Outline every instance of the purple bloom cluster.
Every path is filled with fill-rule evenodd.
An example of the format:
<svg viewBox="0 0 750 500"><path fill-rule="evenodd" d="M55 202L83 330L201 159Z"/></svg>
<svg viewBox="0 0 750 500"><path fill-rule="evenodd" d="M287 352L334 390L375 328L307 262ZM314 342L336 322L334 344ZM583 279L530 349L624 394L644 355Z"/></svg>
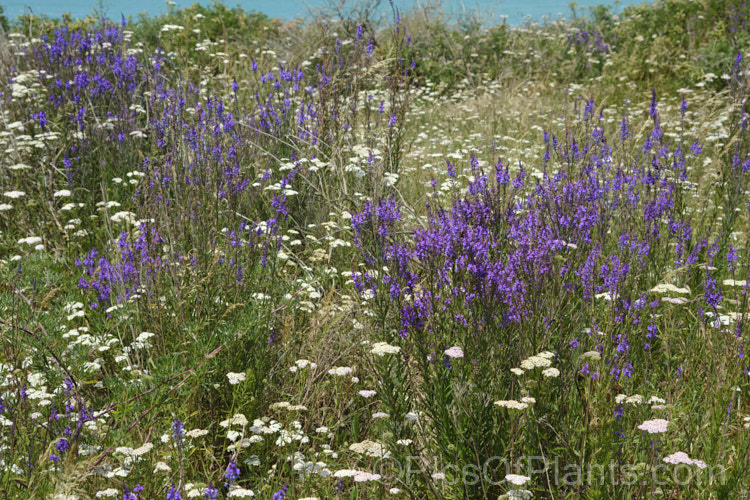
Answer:
<svg viewBox="0 0 750 500"><path fill-rule="evenodd" d="M169 265L170 259L161 257L161 245L164 241L160 232L154 227L148 228L142 224L139 236L133 240L123 231L117 241L117 259L113 261L103 256L95 249L90 250L83 260L77 258L76 266L82 268L83 274L78 283L79 288L92 291L97 302L92 303L92 307L123 302L135 294L147 291L147 286L163 268Z"/></svg>
<svg viewBox="0 0 750 500"><path fill-rule="evenodd" d="M355 274L356 288L380 294L398 310L399 333L403 337L412 337L415 346L443 342L460 335L484 345L508 345L507 331L530 331L530 337L520 341L535 346L537 325L544 325L546 342L556 342L554 324L561 311L602 300L615 328L606 338L575 339L575 346L585 342L604 350L612 379L630 379L638 373L638 356L630 347L635 341L649 351L659 340L659 325L653 318L660 301L649 302L647 291L657 283L647 279L649 267L657 259L667 259L677 268L693 264L700 258L713 259L711 247L695 239L689 218L676 209L676 200L685 188L682 182L687 163L701 153L696 145L686 156L682 145L666 140L660 129L655 92L649 110L654 122L651 132L645 136L642 151L630 157L606 139L592 100L587 101L582 119L588 125L586 135L568 134L564 139L545 133L547 151L544 174L532 182L522 165L514 178L502 161L497 162L493 183L472 158L471 167L473 178L464 197L454 196L450 208L434 203L427 206L427 227L414 230L410 238L405 238L399 208L391 198L364 202L361 211L351 218L356 241L369 267L387 266L388 272L377 277L367 272ZM715 311L722 299L721 288L708 271L703 280L705 305ZM622 140L630 139L627 122L623 119ZM455 177L455 168L448 162L448 177ZM590 373L587 365L580 373Z"/></svg>
<svg viewBox="0 0 750 500"><path fill-rule="evenodd" d="M76 263L84 270L79 286L92 292L92 307L122 302L137 293L153 294L153 286L161 275L213 262L216 254L223 254L217 262L239 287L245 283L248 271L260 260L264 266L278 246L278 226L305 219L316 206L310 198L325 186L325 180L310 186L298 176L306 170L299 158L319 158L350 145L353 138L346 132L363 119L371 121L370 125L390 128L385 146L394 165L398 163L400 127L396 127L408 106L407 93L414 68L407 48L408 40L404 29L399 28L397 48L401 55L388 82L394 89L388 102L390 112L382 115L349 104L369 82L349 80L371 64L369 50L362 31L350 45L338 39L323 50L309 70L282 64L270 71L251 61L257 80L251 84L230 80L225 88L208 89L179 74L170 55L159 48L133 50L123 26L103 20L99 26L75 29L62 25L51 36L31 45L18 71L31 70L55 76L41 80L48 105L42 110L30 110L30 116L40 129L62 130L63 150L58 160L71 188L84 187L96 192L115 175L138 171L143 177L130 197L135 213L148 221L136 232L123 232L116 246L101 244ZM279 158L286 156L293 169L277 171ZM196 225L199 221L214 221L213 228ZM371 171L376 161L374 153L368 161ZM101 158L118 158L115 166ZM238 95L247 105L240 107Z"/></svg>
<svg viewBox="0 0 750 500"><path fill-rule="evenodd" d="M604 41L604 35L598 30L594 29L592 30L579 30L569 34L568 37L568 43L572 46L580 47L591 53L602 52L609 52L610 48L609 44Z"/></svg>

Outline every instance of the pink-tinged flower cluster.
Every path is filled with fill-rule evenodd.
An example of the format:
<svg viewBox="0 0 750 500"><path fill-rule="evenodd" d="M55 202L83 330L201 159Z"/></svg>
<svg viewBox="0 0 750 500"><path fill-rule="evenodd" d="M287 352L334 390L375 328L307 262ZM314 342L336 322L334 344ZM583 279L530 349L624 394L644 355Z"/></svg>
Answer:
<svg viewBox="0 0 750 500"><path fill-rule="evenodd" d="M706 463L700 460L695 459L691 459L685 452L679 451L662 458L664 462L675 465L681 464L694 465L701 469L708 467Z"/></svg>
<svg viewBox="0 0 750 500"><path fill-rule="evenodd" d="M668 428L668 421L664 419L654 419L645 421L636 428L648 432L649 434L653 434L666 433Z"/></svg>
<svg viewBox="0 0 750 500"><path fill-rule="evenodd" d="M450 358L462 358L464 357L464 353L462 349L458 346L454 346L444 351L446 352L443 353Z"/></svg>

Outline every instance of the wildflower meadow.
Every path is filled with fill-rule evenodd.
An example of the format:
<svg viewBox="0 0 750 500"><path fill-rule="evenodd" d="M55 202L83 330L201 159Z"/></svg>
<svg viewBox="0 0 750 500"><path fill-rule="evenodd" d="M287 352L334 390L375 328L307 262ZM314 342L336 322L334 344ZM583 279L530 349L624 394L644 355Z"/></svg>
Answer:
<svg viewBox="0 0 750 500"><path fill-rule="evenodd" d="M745 0L659 0L614 12L604 6L515 26L471 12L452 16L434 2L403 11L396 2L344 2L289 23L214 2L137 18L0 17L0 499L290 499L738 499L750 496L750 361L745 354L750 284L750 8Z"/></svg>

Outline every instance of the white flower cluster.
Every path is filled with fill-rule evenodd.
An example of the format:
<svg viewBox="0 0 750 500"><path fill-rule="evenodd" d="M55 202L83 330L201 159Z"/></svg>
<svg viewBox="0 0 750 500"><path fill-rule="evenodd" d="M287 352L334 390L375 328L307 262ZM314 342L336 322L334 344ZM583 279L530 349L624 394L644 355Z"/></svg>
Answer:
<svg viewBox="0 0 750 500"><path fill-rule="evenodd" d="M295 361L295 365L289 368L290 372L295 373L299 370L304 369L308 367L313 370L317 368L317 364L306 359L299 359Z"/></svg>
<svg viewBox="0 0 750 500"><path fill-rule="evenodd" d="M248 419L243 415L245 414L237 413L229 419L220 422L221 427L227 428L233 425L238 425L242 427L246 426L248 423Z"/></svg>
<svg viewBox="0 0 750 500"><path fill-rule="evenodd" d="M580 356L580 359L586 361L599 361L601 358L601 354L597 351L587 351Z"/></svg>
<svg viewBox="0 0 750 500"><path fill-rule="evenodd" d="M370 440L366 440L358 443L354 443L349 446L349 450L359 454L363 454L367 456L378 458L387 458L391 455L385 448L383 444Z"/></svg>
<svg viewBox="0 0 750 500"><path fill-rule="evenodd" d="M642 395L637 394L630 396L623 394L618 394L615 398L615 404L642 404L644 399Z"/></svg>
<svg viewBox="0 0 750 500"><path fill-rule="evenodd" d="M291 403L284 401L280 402L273 403L269 408L275 410L285 409L289 411L306 411L309 409L303 405L292 405Z"/></svg>
<svg viewBox="0 0 750 500"><path fill-rule="evenodd" d="M651 289L651 292L658 293L662 294L667 293L690 294L690 290L688 287L680 288L672 284L660 284Z"/></svg>
<svg viewBox="0 0 750 500"><path fill-rule="evenodd" d="M525 402L521 402L513 400L500 400L493 403L499 407L506 408L516 410L523 410L528 408L529 404Z"/></svg>
<svg viewBox="0 0 750 500"><path fill-rule="evenodd" d="M373 474L365 471L350 469L342 469L336 471L333 475L334 477L339 478L352 477L355 482L359 482L376 481L380 479L381 475L377 474Z"/></svg>
<svg viewBox="0 0 750 500"><path fill-rule="evenodd" d="M520 368L515 368L511 370L514 374L521 376L524 371L530 371L536 368L547 368L551 367L555 354L548 351L543 351L538 354L523 360L520 365Z"/></svg>
<svg viewBox="0 0 750 500"><path fill-rule="evenodd" d="M665 457L663 458L663 462L675 465L682 464L692 465L696 465L698 468L703 469L707 467L707 464L701 460L691 459L685 452L679 451Z"/></svg>
<svg viewBox="0 0 750 500"><path fill-rule="evenodd" d="M666 433L668 426L668 421L664 419L654 419L645 421L636 428L641 430L646 431L650 434Z"/></svg>
<svg viewBox="0 0 750 500"><path fill-rule="evenodd" d="M351 374L354 370L350 367L335 367L328 370L327 373L331 375L338 376L345 376Z"/></svg>
<svg viewBox="0 0 750 500"><path fill-rule="evenodd" d="M505 480L517 486L521 486L525 484L531 480L531 478L527 476L520 475L514 474L509 474L505 476Z"/></svg>
<svg viewBox="0 0 750 500"><path fill-rule="evenodd" d="M393 354L401 352L401 347L391 345L385 342L378 342L374 344L372 348L371 353L381 357L387 354Z"/></svg>
<svg viewBox="0 0 750 500"><path fill-rule="evenodd" d="M544 368L551 366L552 362L547 358L539 356L532 356L522 361L520 366L522 370L529 371L539 367Z"/></svg>
<svg viewBox="0 0 750 500"><path fill-rule="evenodd" d="M230 385L236 385L246 380L246 374L242 373L228 372L226 375L228 379Z"/></svg>
<svg viewBox="0 0 750 500"><path fill-rule="evenodd" d="M444 351L444 354L450 358L462 358L464 357L464 353L461 347L455 346L454 346Z"/></svg>

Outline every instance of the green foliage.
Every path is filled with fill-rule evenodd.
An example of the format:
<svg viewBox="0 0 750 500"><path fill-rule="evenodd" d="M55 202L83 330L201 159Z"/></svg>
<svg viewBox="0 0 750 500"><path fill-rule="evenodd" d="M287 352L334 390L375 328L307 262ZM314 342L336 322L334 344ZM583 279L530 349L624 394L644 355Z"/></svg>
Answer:
<svg viewBox="0 0 750 500"><path fill-rule="evenodd" d="M7 33L9 30L9 23L7 18L4 13L4 6L0 4L0 29L2 29L3 33Z"/></svg>
<svg viewBox="0 0 750 500"><path fill-rule="evenodd" d="M214 0L208 7L197 3L179 10L171 6L166 14L152 17L141 13L134 25L134 38L151 48L160 46L167 50L176 50L184 57L195 58L200 54L195 49L195 40L205 40L220 41L225 48L230 45L234 46L251 47L258 44L265 37L273 36L279 25L278 21L273 21L264 14L255 12L247 12L240 7L228 7L223 3ZM174 25L183 27L176 32L165 35L161 28L166 25ZM203 62L200 58L194 62Z"/></svg>

